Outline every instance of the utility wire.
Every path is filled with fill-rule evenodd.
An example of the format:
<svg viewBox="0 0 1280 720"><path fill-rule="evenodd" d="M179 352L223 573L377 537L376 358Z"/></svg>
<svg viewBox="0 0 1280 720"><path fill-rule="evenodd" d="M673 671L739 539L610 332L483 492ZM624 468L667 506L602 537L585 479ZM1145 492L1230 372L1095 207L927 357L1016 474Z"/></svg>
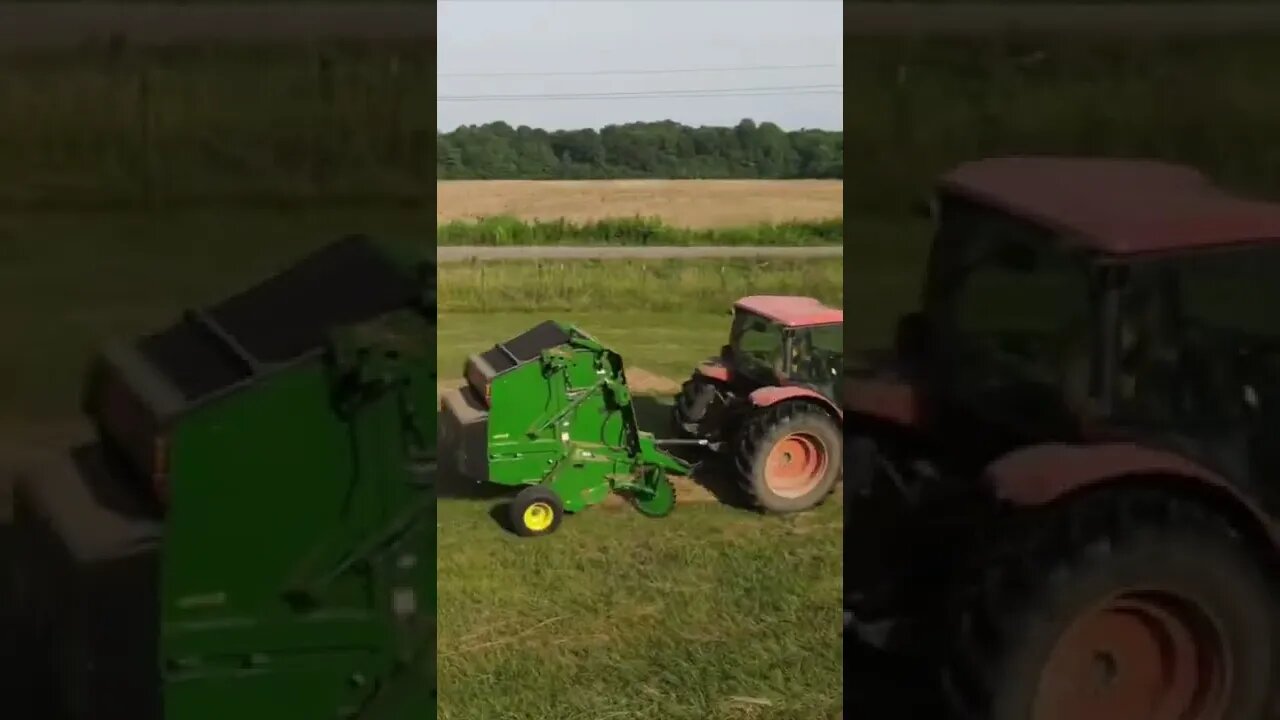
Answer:
<svg viewBox="0 0 1280 720"><path fill-rule="evenodd" d="M681 68L671 69L603 70L536 72L519 71L513 72L440 73L436 73L438 78L526 77L606 76L613 75L659 75L701 73L738 72L769 70L785 70L831 68L842 67L838 64L800 64L798 65L768 65L729 67Z"/></svg>
<svg viewBox="0 0 1280 720"><path fill-rule="evenodd" d="M775 86L734 88L616 92L571 93L561 94L536 94L449 96L437 96L437 102L531 101L609 99L700 98L843 94L843 86L839 84L819 84L821 85Z"/></svg>

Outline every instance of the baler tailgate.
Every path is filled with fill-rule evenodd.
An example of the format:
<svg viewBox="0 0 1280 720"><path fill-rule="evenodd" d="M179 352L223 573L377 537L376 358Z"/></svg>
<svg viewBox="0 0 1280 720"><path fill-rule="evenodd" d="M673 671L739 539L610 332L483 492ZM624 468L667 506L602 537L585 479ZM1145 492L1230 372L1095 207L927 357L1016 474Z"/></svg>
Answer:
<svg viewBox="0 0 1280 720"><path fill-rule="evenodd" d="M162 432L180 416L209 399L253 385L259 377L320 352L327 345L333 328L360 323L412 305L422 292L411 276L386 257L370 240L352 236L323 247L278 274L207 309L189 310L172 326L128 344L116 345L98 358L92 372L86 410L96 420L106 438L124 449L145 476L161 471Z"/></svg>
<svg viewBox="0 0 1280 720"><path fill-rule="evenodd" d="M553 321L545 321L510 340L498 344L480 356L499 373L504 372L524 363L537 359L541 352L570 342L571 337L561 326Z"/></svg>
<svg viewBox="0 0 1280 720"><path fill-rule="evenodd" d="M292 362L324 348L330 329L362 322L411 305L420 292L412 278L385 258L371 243L361 238L349 238L324 247L275 276L208 309L189 311L180 321L164 331L140 339L137 349L181 390L188 401L193 402L251 379L259 368Z"/></svg>
<svg viewBox="0 0 1280 720"><path fill-rule="evenodd" d="M477 394L488 403L490 386L496 376L510 371L524 364L538 359L543 351L571 342L571 337L563 327L553 321L546 321L510 340L496 344L489 350L470 357L464 369L464 377Z"/></svg>

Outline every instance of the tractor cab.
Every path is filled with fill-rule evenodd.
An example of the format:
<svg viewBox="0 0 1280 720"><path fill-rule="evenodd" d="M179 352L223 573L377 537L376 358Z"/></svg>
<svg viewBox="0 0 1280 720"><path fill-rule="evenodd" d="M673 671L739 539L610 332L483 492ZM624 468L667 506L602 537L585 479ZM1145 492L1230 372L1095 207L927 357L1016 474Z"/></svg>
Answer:
<svg viewBox="0 0 1280 720"><path fill-rule="evenodd" d="M809 298L755 296L740 300L735 306L729 342L722 352L722 366L742 384L756 387L793 385L811 388L829 398L834 398L842 370L843 342L842 312L828 308Z"/></svg>
<svg viewBox="0 0 1280 720"><path fill-rule="evenodd" d="M1263 717L1274 704L1280 649L1273 590L1280 544L1280 317L1280 204L1233 196L1190 167L1140 160L1020 157L968 162L942 177L935 205L936 229L918 309L902 318L890 362L848 372L841 391L850 470L845 479L845 608L852 633L883 649L916 653L933 666L957 715L1027 719ZM1229 669L1259 666L1248 678Z"/></svg>
<svg viewBox="0 0 1280 720"><path fill-rule="evenodd" d="M1280 459L1270 450L1280 432L1280 320L1269 310L1280 297L1280 242L1175 242L1177 235L1163 234L1159 247L1089 237L998 201L987 200L958 188L942 190L937 203L937 227L919 310L900 322L898 360L915 373L914 383L931 427L941 431L956 460L979 467L1014 449L1040 443L1092 443L1121 440L1171 448L1220 475L1245 484L1280 469ZM1169 233L1187 227L1168 219Z"/></svg>

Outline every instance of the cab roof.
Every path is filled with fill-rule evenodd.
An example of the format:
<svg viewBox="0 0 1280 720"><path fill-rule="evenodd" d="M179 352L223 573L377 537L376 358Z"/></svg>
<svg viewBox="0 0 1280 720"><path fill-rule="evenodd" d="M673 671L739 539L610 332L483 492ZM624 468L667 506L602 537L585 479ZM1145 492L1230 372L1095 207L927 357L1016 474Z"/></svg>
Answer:
<svg viewBox="0 0 1280 720"><path fill-rule="evenodd" d="M1155 160L1054 157L1008 157L987 159L962 164L940 178L939 191L986 205L1045 227L1106 254L1127 255L1198 249L1280 239L1280 204L1230 195L1194 168Z"/></svg>
<svg viewBox="0 0 1280 720"><path fill-rule="evenodd" d="M757 295L742 298L735 303L735 308L758 314L787 327L804 327L839 323L843 323L843 310L829 307L814 298L793 296Z"/></svg>

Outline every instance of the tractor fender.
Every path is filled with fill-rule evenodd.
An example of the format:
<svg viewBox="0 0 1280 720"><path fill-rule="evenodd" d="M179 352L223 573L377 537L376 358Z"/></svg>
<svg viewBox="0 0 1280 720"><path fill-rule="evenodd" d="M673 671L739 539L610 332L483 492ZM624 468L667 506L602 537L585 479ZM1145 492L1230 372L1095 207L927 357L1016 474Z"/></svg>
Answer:
<svg viewBox="0 0 1280 720"><path fill-rule="evenodd" d="M839 419L843 420L843 412L829 398L809 388L781 386L769 386L756 389L748 395L748 399L753 407L768 407L784 401L799 399L816 403Z"/></svg>
<svg viewBox="0 0 1280 720"><path fill-rule="evenodd" d="M878 378L845 378L841 400L844 411L884 421L906 428L919 427L923 422L919 392L913 384L899 380Z"/></svg>
<svg viewBox="0 0 1280 720"><path fill-rule="evenodd" d="M1179 454L1133 443L1114 442L1088 445L1042 444L1015 450L993 461L984 471L984 479L997 499L1019 507L1037 507L1046 505L1077 492L1135 478L1157 478L1204 498L1226 513L1243 530L1280 552L1280 533L1269 516L1259 504L1222 476Z"/></svg>
<svg viewBox="0 0 1280 720"><path fill-rule="evenodd" d="M715 359L704 361L695 368L695 375L700 375L719 382L726 383L730 381L730 373L729 368L723 363Z"/></svg>

